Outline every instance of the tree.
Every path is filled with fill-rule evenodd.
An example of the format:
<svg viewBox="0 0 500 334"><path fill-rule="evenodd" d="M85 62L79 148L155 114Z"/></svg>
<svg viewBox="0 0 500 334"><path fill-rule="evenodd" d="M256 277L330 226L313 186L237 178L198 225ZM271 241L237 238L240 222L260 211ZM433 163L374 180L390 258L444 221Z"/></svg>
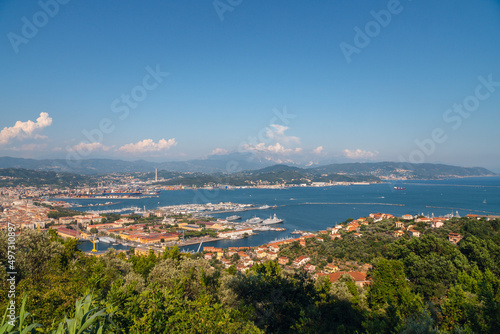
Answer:
<svg viewBox="0 0 500 334"><path fill-rule="evenodd" d="M385 310L388 314L387 319L390 327L394 327L402 325L407 318L419 314L423 311L424 307L421 297L413 293L407 281L404 270L404 266L401 261L381 259L376 264L376 269L372 271L370 275L373 281L368 290L367 299L369 305L374 311Z"/></svg>
<svg viewBox="0 0 500 334"><path fill-rule="evenodd" d="M411 317L406 323L400 333L401 334L419 334L423 333L430 334L440 334L439 330L434 327L434 321L432 317L426 312L424 311L419 314Z"/></svg>
<svg viewBox="0 0 500 334"><path fill-rule="evenodd" d="M466 296L464 290L459 286L452 286L449 290L445 299L441 306L442 312L444 318L442 327L448 330L452 330L460 325L470 329L470 320L469 315L467 311L466 300Z"/></svg>
<svg viewBox="0 0 500 334"><path fill-rule="evenodd" d="M293 275L284 273L276 262L269 262L264 264L252 266L252 271L248 276L237 273L229 279L224 280L224 289L228 288L235 297L229 298L235 306L242 310L251 311L251 318L259 328L270 333L293 333L297 332L316 333L330 332L334 328L338 331L353 332L361 330L361 314L353 308L351 304L337 301L329 293L325 292L325 286L319 284L317 289L313 282L307 278L306 273L298 273ZM343 324L343 329L339 328Z"/></svg>
<svg viewBox="0 0 500 334"><path fill-rule="evenodd" d="M186 299L179 290L159 289L152 286L137 297L131 296L126 300L121 308L119 319L128 319L133 323L125 326L132 333L254 333L261 333L253 324L214 300L210 296L203 294L194 300Z"/></svg>
<svg viewBox="0 0 500 334"><path fill-rule="evenodd" d="M149 250L148 256L136 255L131 255L129 260L132 264L134 271L140 274L145 279L147 278L150 272L153 268L158 262L159 258L155 254L153 250Z"/></svg>
<svg viewBox="0 0 500 334"><path fill-rule="evenodd" d="M48 234L30 230L31 231L26 231L19 236L17 242L18 247L16 251L16 262L18 269L18 278L30 278L33 283L38 283L43 275L48 272L51 267L60 263L60 259L64 252L64 246L59 242L60 238L57 236L57 232L53 231Z"/></svg>
<svg viewBox="0 0 500 334"><path fill-rule="evenodd" d="M474 332L495 332L500 322L500 280L487 269L483 274L476 265L469 274L464 271L459 274L456 282L449 290L441 306L442 314L443 319L441 323L441 328L447 331L456 330L460 328Z"/></svg>
<svg viewBox="0 0 500 334"><path fill-rule="evenodd" d="M231 262L233 263L237 263L240 259L240 257L238 253L236 253L232 255L231 258Z"/></svg>
<svg viewBox="0 0 500 334"><path fill-rule="evenodd" d="M467 258L461 253L457 247L446 240L438 238L433 235L427 234L419 238L412 238L408 240L401 239L389 246L389 257L403 262L406 276L411 282L417 293L420 293L424 298L441 297L445 294L450 285L454 282L459 272L469 268L469 264Z"/></svg>
<svg viewBox="0 0 500 334"><path fill-rule="evenodd" d="M459 244L460 250L468 259L471 263L475 263L482 272L488 269L498 275L500 274L500 246L490 239L483 240L470 234L464 238Z"/></svg>
<svg viewBox="0 0 500 334"><path fill-rule="evenodd" d="M205 289L205 285L210 281L209 276L214 272L210 270L210 267L207 261L203 259L199 259L193 260L188 258L184 258L179 261L169 258L161 261L153 268L148 276L148 283L153 284L159 288L166 288L173 291L173 290L178 289L182 290L185 297L193 300L200 296Z"/></svg>

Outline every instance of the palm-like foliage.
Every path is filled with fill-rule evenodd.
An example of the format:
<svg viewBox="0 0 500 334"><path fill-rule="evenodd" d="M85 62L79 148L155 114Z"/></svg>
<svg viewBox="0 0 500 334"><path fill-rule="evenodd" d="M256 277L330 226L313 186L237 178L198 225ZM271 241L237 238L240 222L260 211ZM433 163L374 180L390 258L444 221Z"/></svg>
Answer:
<svg viewBox="0 0 500 334"><path fill-rule="evenodd" d="M27 319L31 314L25 311L25 307L27 296L25 295L22 303L19 316L15 318L13 322L9 323L7 319L7 315L9 311L7 307L0 325L0 334L21 334L36 333L36 328L41 326L40 324L36 323L31 324L27 325ZM16 330L14 325L10 324L18 322L18 326Z"/></svg>
<svg viewBox="0 0 500 334"><path fill-rule="evenodd" d="M106 324L111 322L110 316L106 311L106 309L98 309L92 305L93 303L93 294L88 294L84 299L75 301L75 317L70 319L65 317L64 321L61 321L57 329L52 334L80 334L85 333L98 334L102 334Z"/></svg>
<svg viewBox="0 0 500 334"><path fill-rule="evenodd" d="M75 318L66 318L60 322L57 329L52 334L81 334L85 333L96 334L102 334L105 328L109 325L114 325L110 318L110 314L108 314L106 309L99 309L93 306L94 302L92 294L88 294L85 298L76 301L75 306ZM28 324L27 319L31 314L25 311L25 307L27 296L24 296L19 316L15 318L14 323L18 322L18 326L16 330L14 325L8 321L7 315L9 311L7 307L0 325L0 334L20 334L37 333L35 329L42 326L37 323Z"/></svg>

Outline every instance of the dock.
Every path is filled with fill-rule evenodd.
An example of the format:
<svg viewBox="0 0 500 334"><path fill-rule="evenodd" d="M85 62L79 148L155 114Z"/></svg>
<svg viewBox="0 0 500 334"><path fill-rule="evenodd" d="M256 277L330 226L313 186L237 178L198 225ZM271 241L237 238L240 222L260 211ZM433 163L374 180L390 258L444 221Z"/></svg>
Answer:
<svg viewBox="0 0 500 334"><path fill-rule="evenodd" d="M222 238L204 238L202 239L195 240L193 241L189 241L190 239L187 241L182 242L182 241L175 242L173 245L178 245L176 246L182 247L186 246L200 244L202 241L203 243L210 242L224 240L226 239Z"/></svg>

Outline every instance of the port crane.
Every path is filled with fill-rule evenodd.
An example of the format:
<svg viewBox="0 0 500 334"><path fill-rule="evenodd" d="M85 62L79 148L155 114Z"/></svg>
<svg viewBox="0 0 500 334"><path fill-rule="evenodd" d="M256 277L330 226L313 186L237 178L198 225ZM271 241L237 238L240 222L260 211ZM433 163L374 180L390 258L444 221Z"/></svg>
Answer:
<svg viewBox="0 0 500 334"><path fill-rule="evenodd" d="M97 252L96 248L95 247L95 237L93 236L91 241L93 245L93 250L92 248L91 252Z"/></svg>

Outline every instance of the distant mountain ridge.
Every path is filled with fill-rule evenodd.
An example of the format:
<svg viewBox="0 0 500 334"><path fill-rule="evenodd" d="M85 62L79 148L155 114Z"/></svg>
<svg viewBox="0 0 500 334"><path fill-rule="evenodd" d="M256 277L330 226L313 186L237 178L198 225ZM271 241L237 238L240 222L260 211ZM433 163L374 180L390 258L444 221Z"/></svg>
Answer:
<svg viewBox="0 0 500 334"><path fill-rule="evenodd" d="M72 188L85 185L90 185L92 186L97 184L97 178L94 176L90 176L71 173L26 169L18 168L4 168L0 170L0 187L32 186L42 187L43 186L56 186L60 188Z"/></svg>
<svg viewBox="0 0 500 334"><path fill-rule="evenodd" d="M196 159L187 161L153 162L143 160L129 161L114 159L83 159L76 161L68 161L65 159L44 159L40 160L8 157L0 157L0 168L19 168L48 171L65 172L90 175L95 174L120 173L133 172L147 172L154 171L154 169L181 172L206 173L225 172L236 170L250 170L257 169L273 165L271 161L264 161L256 160L251 154L233 154L224 156L211 156L205 159Z"/></svg>
<svg viewBox="0 0 500 334"><path fill-rule="evenodd" d="M252 156L247 156L243 154L235 154L224 156L212 156L205 159L200 159L185 161L159 162L151 162L142 160L128 161L109 159L82 159L77 164L68 162L64 159L47 159L41 160L5 157L0 157L0 168L20 168L44 171L67 172L86 175L116 173L131 173L135 172L146 173L154 171L154 169L185 173L214 174L212 173L255 175L260 174L278 173L306 178L310 177L319 178L335 174L342 175L370 177L384 179L436 179L477 176L492 176L497 175L483 167L463 167L440 164L433 164L429 163L417 164L390 162L358 163L342 163L311 167L299 167L280 164L275 166L269 161L252 160Z"/></svg>
<svg viewBox="0 0 500 334"><path fill-rule="evenodd" d="M313 167L317 172L328 173L332 173L354 175L370 175L378 177L382 179L438 179L464 177L481 176L495 176L496 174L485 168L481 167L463 167L441 164L424 163L420 164L389 162L379 162L375 163L352 163L334 164L323 166Z"/></svg>

